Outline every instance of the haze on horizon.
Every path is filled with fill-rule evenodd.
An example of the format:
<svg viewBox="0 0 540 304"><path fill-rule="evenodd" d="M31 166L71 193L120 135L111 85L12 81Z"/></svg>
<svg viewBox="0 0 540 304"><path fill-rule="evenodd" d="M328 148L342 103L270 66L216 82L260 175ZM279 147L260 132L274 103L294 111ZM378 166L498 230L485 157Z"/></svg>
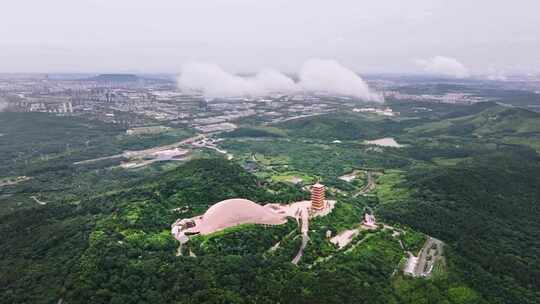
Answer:
<svg viewBox="0 0 540 304"><path fill-rule="evenodd" d="M178 72L191 62L214 63L229 72L256 72L266 68L270 68L289 73L299 71L304 62L313 58L332 59L358 73L427 73L458 77L480 74L496 77L511 73L540 73L540 2L532 0L505 1L427 0L400 1L394 0L372 1L368 3L350 0L336 1L302 0L297 1L225 0L178 1L172 0L151 1L141 0L50 0L19 0L4 3L0 15L0 73L53 72L132 72L137 73Z"/></svg>

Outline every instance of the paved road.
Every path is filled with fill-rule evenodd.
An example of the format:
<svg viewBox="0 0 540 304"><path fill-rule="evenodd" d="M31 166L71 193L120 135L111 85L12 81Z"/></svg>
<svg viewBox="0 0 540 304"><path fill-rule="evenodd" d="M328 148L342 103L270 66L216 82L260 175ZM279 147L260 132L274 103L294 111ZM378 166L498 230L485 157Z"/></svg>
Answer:
<svg viewBox="0 0 540 304"><path fill-rule="evenodd" d="M301 221L302 243L300 248L297 254L293 260L292 259L292 263L296 265L300 260L303 255L304 250L309 240L308 232L309 230L309 214L307 208L304 208L301 212Z"/></svg>
<svg viewBox="0 0 540 304"><path fill-rule="evenodd" d="M149 149L134 151L124 151L123 153L114 155L108 156L92 159L76 162L74 163L75 165L95 162L103 160L118 158L124 157L127 158L141 158L150 154L152 154L160 151L165 150L173 149L185 144L188 144L205 137L205 135L199 134L194 136L172 144L150 148Z"/></svg>

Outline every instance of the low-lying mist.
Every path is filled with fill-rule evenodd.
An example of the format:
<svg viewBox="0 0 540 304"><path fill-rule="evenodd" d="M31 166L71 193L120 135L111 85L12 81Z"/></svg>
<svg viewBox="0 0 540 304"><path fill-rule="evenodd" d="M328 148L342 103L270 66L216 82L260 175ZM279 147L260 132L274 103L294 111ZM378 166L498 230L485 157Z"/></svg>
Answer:
<svg viewBox="0 0 540 304"><path fill-rule="evenodd" d="M341 95L353 96L366 101L380 102L384 101L382 94L372 91L364 80L354 72L333 60L311 59L303 64L298 74L298 81L274 69L264 69L252 76L240 76L227 72L217 65L208 63L192 62L184 66L178 79L178 85L181 90L201 93L209 97L252 96L260 96L272 93L287 93L320 92Z"/></svg>
<svg viewBox="0 0 540 304"><path fill-rule="evenodd" d="M6 108L7 110L8 104L5 100L4 101L2 97L0 97L0 112L3 112Z"/></svg>

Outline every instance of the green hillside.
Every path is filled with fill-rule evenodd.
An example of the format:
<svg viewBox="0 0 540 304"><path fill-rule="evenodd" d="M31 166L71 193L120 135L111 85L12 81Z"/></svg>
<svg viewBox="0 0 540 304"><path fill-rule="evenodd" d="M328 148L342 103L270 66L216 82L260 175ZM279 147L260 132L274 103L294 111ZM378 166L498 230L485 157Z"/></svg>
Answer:
<svg viewBox="0 0 540 304"><path fill-rule="evenodd" d="M125 150L139 150L159 145L170 144L193 135L192 131L186 128L180 128L157 134L148 134L132 136L126 134L126 126L85 119L80 117L62 117L62 119L47 113L22 113L0 112L0 133L2 134L0 142L0 167L4 169L0 171L0 177L10 176L16 174L35 175L41 173L71 166L74 162L122 153Z"/></svg>
<svg viewBox="0 0 540 304"><path fill-rule="evenodd" d="M400 123L393 120L354 114L340 113L327 114L291 120L286 122L277 124L276 127L286 130L289 135L299 137L328 140L332 139L345 140L372 139L385 136L389 134L397 132L407 125L406 123Z"/></svg>
<svg viewBox="0 0 540 304"><path fill-rule="evenodd" d="M413 196L397 204L386 204L380 211L383 216L398 222L407 224L419 230L447 241L451 250L450 263L457 269L459 274L476 289L486 295L490 303L537 303L540 296L540 285L538 281L540 274L540 242L538 238L540 227L538 220L540 216L540 157L532 151L522 148L496 152L489 155L476 157L457 166L411 171L400 186L406 189L416 189Z"/></svg>
<svg viewBox="0 0 540 304"><path fill-rule="evenodd" d="M516 136L527 135L540 135L540 114L519 108L511 108L500 106L493 106L476 114L460 117L447 119L431 123L425 124L408 129L408 132L420 136L439 136L443 135L458 136L476 136L480 137L489 136L497 136L512 135Z"/></svg>
<svg viewBox="0 0 540 304"><path fill-rule="evenodd" d="M89 198L76 204L60 203L9 214L0 218L0 269L10 269L0 274L0 289L3 303L52 303L61 299L68 303L343 303L359 302L382 303L415 303L418 298L441 304L455 296L454 286L474 295L466 299L479 299L475 293L458 280L444 277L422 282L396 275L395 270L405 255L388 230L359 235L357 240L365 239L362 246L353 246L345 253L338 253L335 247L330 246L324 235L326 230L338 231L357 223L364 204L361 199L342 201L330 217L313 221L310 244L300 265L295 267L290 261L298 247L297 223L269 228L250 225L238 227L188 243L186 250L193 250L198 257L175 256L178 244L169 233L170 225L177 217L189 217L204 211L214 201L232 197L244 197L257 201L293 201L307 198L306 193L297 187L283 185L278 192L272 191L259 180L233 163L220 159L200 159L188 163L155 179L144 181L134 188ZM269 253L268 249L279 240L283 244L275 253ZM171 209L188 206L188 213L179 214ZM326 262L319 261L319 257L326 257Z"/></svg>
<svg viewBox="0 0 540 304"><path fill-rule="evenodd" d="M107 162L81 166L72 165L75 158L94 149L85 149L84 137L95 138L101 148L120 149L127 139L118 128L102 133L106 125L92 124L85 130L80 119L66 120L56 126L45 116L36 117L39 126L51 125L42 139L31 129L9 130L8 141L22 150L21 160L28 160L29 166L12 165L13 176L35 173L30 180L1 188L0 237L0 294L2 303L140 303L417 303L471 304L539 303L540 247L539 241L540 155L532 147L540 131L537 114L524 110L485 104L455 111L436 123L433 117L402 120L339 112L287 121L270 126L246 125L215 142L234 157L228 161L210 152L197 154L191 161L160 164L141 169L125 170ZM276 227L241 225L208 235L194 237L181 248L170 232L170 225L177 219L202 214L213 204L224 199L241 197L262 203L288 203L309 198L307 187L316 177L328 187L327 196L338 201L330 215L309 220L309 240L298 266L291 263L302 241L296 220ZM435 263L432 277L413 277L403 274L409 251L417 253L430 235L444 242L444 259ZM376 230L360 230L342 250L332 244L326 236L357 228L366 210L372 210L381 226ZM42 145L62 143L62 132L69 132L69 125L82 136L64 140L73 147L72 155L63 155L63 149L51 151L51 159L35 157L33 150ZM394 137L405 146L398 148L368 147L361 140L385 136ZM48 202L40 206L30 199L34 194ZM143 141L174 140L171 134L164 138L147 138ZM356 173L352 182L340 177ZM43 165L43 170L37 171L33 161ZM305 180L294 185L293 177Z"/></svg>
<svg viewBox="0 0 540 304"><path fill-rule="evenodd" d="M231 197L245 197L258 201L280 201L280 193L286 193L288 197L305 198L305 193L295 188L282 187L282 192L272 194L257 185L257 180L238 166L220 159L208 160L196 160L164 175L158 181L148 180L129 190L122 190L84 200L75 204L60 202L32 208L9 214L0 218L0 269L7 270L0 273L0 290L3 296L2 303L16 302L51 303L65 296L68 302L86 302L91 297L93 303L108 303L114 293L121 293L128 297L135 289L123 289L125 284L138 284L140 278L123 276L140 268L133 263L139 261L151 268L157 256L161 256L163 265L182 263L182 259L175 261L176 241L170 236L170 225L179 215L170 210L183 206L190 206L189 211L181 216L195 215L207 209L209 204ZM109 296L94 291L110 288ZM154 273L159 276L159 271L148 269L148 274ZM144 257L143 261L136 259L141 253ZM120 283L118 276L123 277L124 283ZM124 303L138 302L133 299ZM175 272L182 271L181 265ZM160 298L168 303L170 299ZM162 276L163 283L168 280Z"/></svg>

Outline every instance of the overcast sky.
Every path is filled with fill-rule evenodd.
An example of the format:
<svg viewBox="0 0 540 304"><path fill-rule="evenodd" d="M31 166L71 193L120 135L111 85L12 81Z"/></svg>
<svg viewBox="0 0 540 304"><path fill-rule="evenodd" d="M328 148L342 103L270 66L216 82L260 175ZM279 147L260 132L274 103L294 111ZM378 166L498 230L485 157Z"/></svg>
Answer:
<svg viewBox="0 0 540 304"><path fill-rule="evenodd" d="M360 73L389 72L413 72L432 71L424 65L438 55L454 59L473 74L495 71L509 72L540 72L540 0L379 0L375 1L303 0L47 0L5 0L0 6L0 72L178 72L186 62L200 61L218 64L231 71L246 72L258 70L263 67L272 67L285 71L295 71L308 58L334 59Z"/></svg>

